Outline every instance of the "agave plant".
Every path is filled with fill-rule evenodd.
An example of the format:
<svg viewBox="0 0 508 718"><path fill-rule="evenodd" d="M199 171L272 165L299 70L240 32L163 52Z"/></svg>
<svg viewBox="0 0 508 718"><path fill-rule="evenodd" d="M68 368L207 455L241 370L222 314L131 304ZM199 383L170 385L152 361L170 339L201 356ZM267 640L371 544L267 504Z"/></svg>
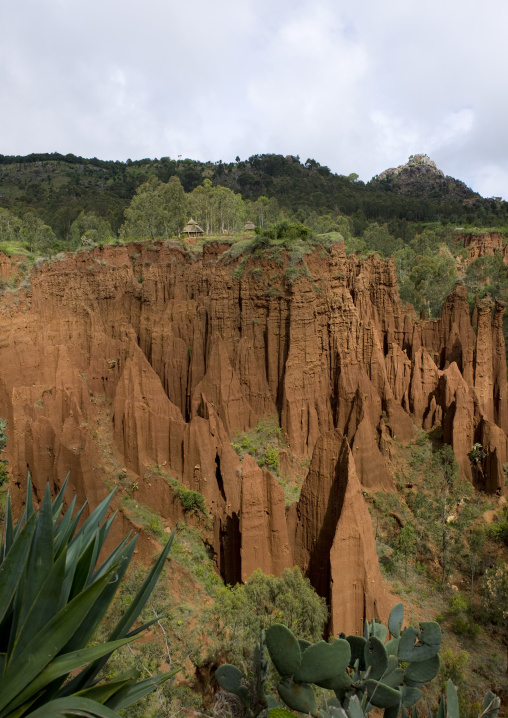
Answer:
<svg viewBox="0 0 508 718"><path fill-rule="evenodd" d="M31 483L29 476L25 511L17 524L13 524L10 497L7 501L3 541L0 545L0 718L50 718L59 716L78 716L108 718L118 715L117 711L142 698L171 677L179 669L138 682L139 672L134 669L106 683L100 680L99 673L115 650L133 640L158 618L133 629L163 568L174 537L173 533L135 597L104 644L88 646L113 599L132 557L137 537L127 536L103 562L99 558L115 516L105 519L113 492L81 523L85 504L75 513L76 497L65 512L63 506L67 478L53 502L47 485L41 509L34 511Z"/></svg>

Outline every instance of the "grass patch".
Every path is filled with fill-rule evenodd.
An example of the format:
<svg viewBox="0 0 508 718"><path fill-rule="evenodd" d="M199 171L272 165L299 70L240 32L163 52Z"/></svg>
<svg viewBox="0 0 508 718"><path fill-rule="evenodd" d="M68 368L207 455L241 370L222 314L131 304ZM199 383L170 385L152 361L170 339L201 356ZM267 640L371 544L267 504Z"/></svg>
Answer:
<svg viewBox="0 0 508 718"><path fill-rule="evenodd" d="M178 480L172 477L159 466L152 466L148 468L150 474L155 474L161 476L169 485L172 489L175 496L179 499L185 512L208 517L208 512L205 498L201 493L181 485Z"/></svg>
<svg viewBox="0 0 508 718"><path fill-rule="evenodd" d="M243 433L237 433L232 442L233 448L242 461L246 453L254 458L259 466L270 471L284 490L285 502L287 507L299 499L302 481L306 472L302 466L288 451L287 443L280 427L276 416L269 416L260 420L253 429ZM282 450L287 453L292 465L298 464L297 471L291 470L291 476L286 476L281 473L280 454Z"/></svg>

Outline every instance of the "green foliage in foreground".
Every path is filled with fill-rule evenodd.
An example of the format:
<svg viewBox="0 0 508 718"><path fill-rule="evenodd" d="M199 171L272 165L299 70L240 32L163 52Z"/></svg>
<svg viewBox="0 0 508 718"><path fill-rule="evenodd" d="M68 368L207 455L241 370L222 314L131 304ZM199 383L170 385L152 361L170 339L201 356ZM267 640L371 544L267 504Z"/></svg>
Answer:
<svg viewBox="0 0 508 718"><path fill-rule="evenodd" d="M75 497L66 511L62 512L66 482L52 503L48 485L40 512L33 508L31 483L28 479L25 511L17 524L13 524L10 499L7 503L4 537L0 549L0 718L44 717L76 715L109 718L117 716L116 712L145 696L171 677L176 671L138 682L139 672L133 669L103 684L97 677L115 650L135 639L152 621L136 629L132 628L144 607L163 568L173 540L172 536L136 595L110 634L105 644L89 645L117 591L134 551L136 540L126 537L101 564L98 560L114 519L104 520L113 494L108 496L77 529L86 504L74 515Z"/></svg>
<svg viewBox="0 0 508 718"><path fill-rule="evenodd" d="M340 634L340 638L330 642L320 641L314 644L296 637L292 631L283 624L272 624L266 632L262 631L261 639L254 656L255 691L249 691L241 671L233 665L223 664L214 676L221 687L238 696L250 717L270 709L271 718L283 718L292 714L281 707L277 699L266 692L269 663L265 655L265 647L280 677L277 687L278 699L292 710L321 718L364 718L373 708L384 709L385 718L407 717L409 708L413 707L413 716L416 716L415 705L422 696L421 687L437 676L440 665L441 630L436 622L421 623L419 630L411 626L403 629L404 607L401 602L392 609L387 627L379 623L365 623L364 636ZM447 687L446 717L459 718L458 699L455 687L449 680ZM484 699L481 715L496 718L501 703L490 691ZM314 686L329 692L318 709ZM438 712L439 718L445 718L445 702L443 697Z"/></svg>

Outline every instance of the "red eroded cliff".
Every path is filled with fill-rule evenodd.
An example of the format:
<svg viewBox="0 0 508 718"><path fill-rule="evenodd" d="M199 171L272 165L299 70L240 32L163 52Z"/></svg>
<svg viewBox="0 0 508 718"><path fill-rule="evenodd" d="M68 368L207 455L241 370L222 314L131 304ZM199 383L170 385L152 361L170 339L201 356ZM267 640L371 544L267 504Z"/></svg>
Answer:
<svg viewBox="0 0 508 718"><path fill-rule="evenodd" d="M468 249L470 261L488 255L493 255L498 252L502 253L503 261L508 264L508 245L505 245L502 234L497 232L484 232L480 234L466 234L457 236L456 241L462 241L464 247Z"/></svg>
<svg viewBox="0 0 508 718"><path fill-rule="evenodd" d="M370 520L361 489L388 489L395 484L384 450L388 436L404 444L414 438L414 423L428 429L441 424L466 476L489 491L501 491L507 451L506 365L501 322L504 306L479 303L477 334L471 326L464 287L458 286L446 302L441 320L423 321L398 296L393 263L372 255L365 262L345 254L343 243L306 256L306 272L287 273L287 258L252 257L240 263L229 256L228 245L210 241L198 255L176 245L138 243L83 252L34 268L30 301L0 305L0 415L9 421L9 455L17 507L21 507L27 470L31 472L37 497L48 479L54 487L69 471L72 488L93 505L103 497L112 478L108 451L138 477L139 499L176 523L182 516L171 486L159 479L144 480L149 466L161 466L186 487L202 492L215 522L209 538L219 572L229 584L247 578L256 567L278 574L287 566L299 564L331 606L333 628L360 633L364 616L385 618L390 602L382 587ZM269 471L260 469L248 455L241 463L230 443L235 432L247 430L268 414L277 416L292 453L311 462L298 503L285 512L283 491ZM481 471L472 472L467 453L480 440L487 454Z"/></svg>

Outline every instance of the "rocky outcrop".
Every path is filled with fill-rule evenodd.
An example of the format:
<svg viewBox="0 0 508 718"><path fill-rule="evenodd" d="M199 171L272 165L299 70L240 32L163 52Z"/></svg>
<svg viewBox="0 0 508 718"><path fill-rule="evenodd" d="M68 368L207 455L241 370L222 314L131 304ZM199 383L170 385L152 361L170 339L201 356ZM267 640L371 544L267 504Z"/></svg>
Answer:
<svg viewBox="0 0 508 718"><path fill-rule="evenodd" d="M461 242L464 247L468 249L469 257L470 262L484 256L493 256L498 253L502 256L504 262L508 264L508 244L505 244L505 239L501 233L495 232L485 232L478 234L461 234L456 237L456 243Z"/></svg>
<svg viewBox="0 0 508 718"><path fill-rule="evenodd" d="M18 304L0 304L0 415L9 421L8 457L12 469L16 507L21 509L26 472L31 472L37 497L48 479L55 488L70 470L71 486L80 498L96 505L123 466L135 476L140 498L176 523L180 517L170 483L149 478L159 466L186 487L203 493L214 521L208 538L218 570L229 584L246 578L257 567L276 574L296 561L332 605L332 624L350 631L360 630L363 616L385 615L388 604L379 577L369 518L361 491L392 488L394 480L386 457L389 437L405 444L413 439L415 423L427 430L442 424L445 439L451 443L465 475L489 491L502 491L507 429L506 364L501 323L504 305L477 303L477 333L472 329L464 287L458 286L449 298L438 321L420 319L398 297L394 264L374 255L362 262L354 256L346 257L343 244L306 256L306 269L296 278L288 269L288 258L250 257L240 265L229 257L229 245L210 241L199 256L176 244L133 244L78 253L33 269L32 294ZM236 432L247 430L268 414L277 416L293 456L312 461L299 503L285 513L283 491L271 475L246 457L242 464L229 443ZM487 453L481 471L472 472L467 454L478 440Z"/></svg>
<svg viewBox="0 0 508 718"><path fill-rule="evenodd" d="M410 155L407 163L394 168L388 168L370 181L374 185L382 182L389 185L390 190L402 195L424 197L430 200L458 200L470 203L475 200L481 200L481 196L474 192L461 181L445 175L427 155L423 154Z"/></svg>
<svg viewBox="0 0 508 718"><path fill-rule="evenodd" d="M339 430L335 429L320 436L315 448L308 475L303 485L300 500L290 508L289 522L295 563L303 568L320 595L326 598L331 611L330 620L330 632L362 633L365 617L370 616L386 620L390 609L390 601L385 594L377 560L375 542L370 516L363 495L348 441Z"/></svg>

